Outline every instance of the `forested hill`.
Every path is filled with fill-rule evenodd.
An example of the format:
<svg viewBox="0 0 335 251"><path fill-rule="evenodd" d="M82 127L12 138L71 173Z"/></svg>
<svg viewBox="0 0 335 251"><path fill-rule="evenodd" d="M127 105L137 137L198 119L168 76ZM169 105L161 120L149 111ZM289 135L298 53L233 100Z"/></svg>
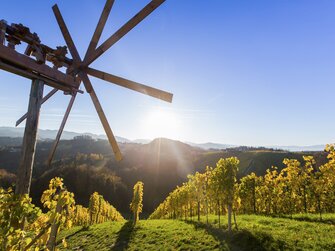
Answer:
<svg viewBox="0 0 335 251"><path fill-rule="evenodd" d="M103 195L108 200L121 212L128 212L129 203L131 199L133 185L139 180L144 181L144 212L150 213L177 185L181 185L186 179L187 174L197 171L203 171L207 165L212 166L222 157L236 156L240 159L239 176L254 172L259 175L264 174L267 168L272 166L283 167L282 162L284 158L295 158L301 161L303 155L314 155L319 164L325 160L324 152L300 153L263 149L243 148L229 149L220 151L216 150L210 151L191 146L181 142L167 139L156 139L147 144L119 143L124 159L120 162L115 161L110 148L106 140L93 139L87 136L82 136L71 140L61 140L52 167L46 167L44 163L48 155L52 142L48 141L38 141L32 187L32 196L35 203L39 204L38 199L52 177L59 176L64 178L64 182L68 189L75 193L76 202L87 205L90 194L96 191ZM0 149L0 170L0 185L8 185L14 180L20 157L20 143L23 139L15 138L5 138L10 143L6 146L2 145Z"/></svg>

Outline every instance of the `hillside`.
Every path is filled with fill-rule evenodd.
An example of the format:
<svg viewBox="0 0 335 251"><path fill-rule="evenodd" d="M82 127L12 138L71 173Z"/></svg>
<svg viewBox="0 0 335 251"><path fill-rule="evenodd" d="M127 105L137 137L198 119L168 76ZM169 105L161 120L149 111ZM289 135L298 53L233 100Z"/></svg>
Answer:
<svg viewBox="0 0 335 251"><path fill-rule="evenodd" d="M219 158L237 156L240 160L240 177L251 172L264 175L265 170L273 165L283 167L282 162L284 158L296 158L301 160L304 153L295 153L284 151L258 150L249 151L227 150L205 150L177 141L166 139L156 139L147 144L125 143L120 143L120 148L125 158L120 162L116 162L113 157L107 140L96 140L89 137L78 137L71 140L62 140L57 150L53 164L49 169L45 164L51 145L51 141L38 141L32 187L32 195L35 203L39 204L39 198L51 178L57 176L63 177L68 189L75 193L76 201L87 206L89 195L96 191L100 193L122 212L128 211L128 202L131 197L132 187L136 181L140 180L144 181L144 191L146 195L144 199L144 211L149 213L178 185L185 181L187 174L197 171L203 171L207 165L214 167ZM0 148L0 169L4 169L11 174L3 175L2 183L7 184L14 179L11 173L15 173L20 159L20 147L16 144ZM324 161L324 153L313 152L318 162ZM84 155L100 154L102 158L95 159ZM10 142L18 142L19 140L11 138L5 138Z"/></svg>
<svg viewBox="0 0 335 251"><path fill-rule="evenodd" d="M335 243L333 239L333 226L329 224L310 222L304 222L288 219L274 218L262 216L246 215L241 215L236 218L239 224L239 230L235 229L231 235L225 230L225 226L220 228L215 220L217 216L211 216L209 225L204 224L204 219L200 222L188 220L187 221L173 220L143 220L135 227L132 226L132 222L107 222L102 224L90 226L89 228L76 227L61 233L58 240L60 250L174 250L253 250L257 251L270 250L333 250ZM62 238L66 240L67 246L65 249L61 243ZM301 235L297 236L298 231Z"/></svg>
<svg viewBox="0 0 335 251"><path fill-rule="evenodd" d="M203 153L197 162L198 167L202 167L201 170L204 170L206 166L214 166L218 159L223 158L231 157L235 156L240 160L239 169L239 178L252 172L256 173L257 175L261 175L265 174L266 170L272 166L276 166L281 170L284 166L282 162L286 158L292 159L296 159L302 162L304 155L313 155L315 158L318 164L324 163L326 159L324 152L300 152L278 151L263 150L257 151L258 150L248 151L239 151L231 150L229 151L221 151L207 152Z"/></svg>

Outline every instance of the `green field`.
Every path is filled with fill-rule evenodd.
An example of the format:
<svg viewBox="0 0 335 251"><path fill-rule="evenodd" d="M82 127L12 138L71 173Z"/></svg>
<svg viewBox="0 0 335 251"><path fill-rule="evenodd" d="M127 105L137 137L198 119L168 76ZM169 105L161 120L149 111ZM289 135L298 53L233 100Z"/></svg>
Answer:
<svg viewBox="0 0 335 251"><path fill-rule="evenodd" d="M131 222L108 222L101 224L90 226L89 228L75 227L69 230L63 231L59 236L59 243L58 248L62 250L97 250L101 251L106 250L335 250L335 227L331 222L327 223L323 222L309 222L300 220L249 215L237 216L239 230L234 230L231 235L225 230L226 226L224 223L219 229L218 225L217 216L210 216L208 226L205 222L205 218L201 217L201 222L193 221L169 220L143 220L134 228ZM62 239L66 239L67 247L63 248ZM220 221L226 223L226 217Z"/></svg>

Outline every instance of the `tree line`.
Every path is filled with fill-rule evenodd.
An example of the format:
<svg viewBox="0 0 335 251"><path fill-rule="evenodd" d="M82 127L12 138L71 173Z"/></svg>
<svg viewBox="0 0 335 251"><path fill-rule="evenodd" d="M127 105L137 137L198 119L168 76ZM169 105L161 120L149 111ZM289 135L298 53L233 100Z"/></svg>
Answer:
<svg viewBox="0 0 335 251"><path fill-rule="evenodd" d="M287 215L291 216L296 213L318 213L321 220L323 213L335 211L335 154L334 145L327 145L325 149L328 161L324 165L317 166L313 156L304 156L302 163L295 159L284 159L284 168L280 171L275 167L268 168L265 175L257 176L254 172L238 180L236 176L238 171L238 167L239 161L236 157L221 159L216 163L216 167L206 167L205 172L201 173L197 172L188 176L188 181L179 186L173 191L168 196L155 210L150 217L152 219L169 218L174 219L178 218L191 219L196 216L199 221L201 215L217 214L220 226L220 215L228 213L228 228L231 229L231 220L235 213L272 215Z"/></svg>

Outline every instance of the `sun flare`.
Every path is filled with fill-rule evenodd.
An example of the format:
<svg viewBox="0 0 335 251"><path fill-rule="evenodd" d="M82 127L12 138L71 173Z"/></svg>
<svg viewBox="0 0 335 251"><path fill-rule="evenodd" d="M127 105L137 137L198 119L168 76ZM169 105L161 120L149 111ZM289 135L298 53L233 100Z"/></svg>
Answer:
<svg viewBox="0 0 335 251"><path fill-rule="evenodd" d="M175 139L178 137L179 128L179 122L175 113L171 110L159 108L150 111L147 115L142 122L142 130L144 135L148 138L152 138L165 137Z"/></svg>

